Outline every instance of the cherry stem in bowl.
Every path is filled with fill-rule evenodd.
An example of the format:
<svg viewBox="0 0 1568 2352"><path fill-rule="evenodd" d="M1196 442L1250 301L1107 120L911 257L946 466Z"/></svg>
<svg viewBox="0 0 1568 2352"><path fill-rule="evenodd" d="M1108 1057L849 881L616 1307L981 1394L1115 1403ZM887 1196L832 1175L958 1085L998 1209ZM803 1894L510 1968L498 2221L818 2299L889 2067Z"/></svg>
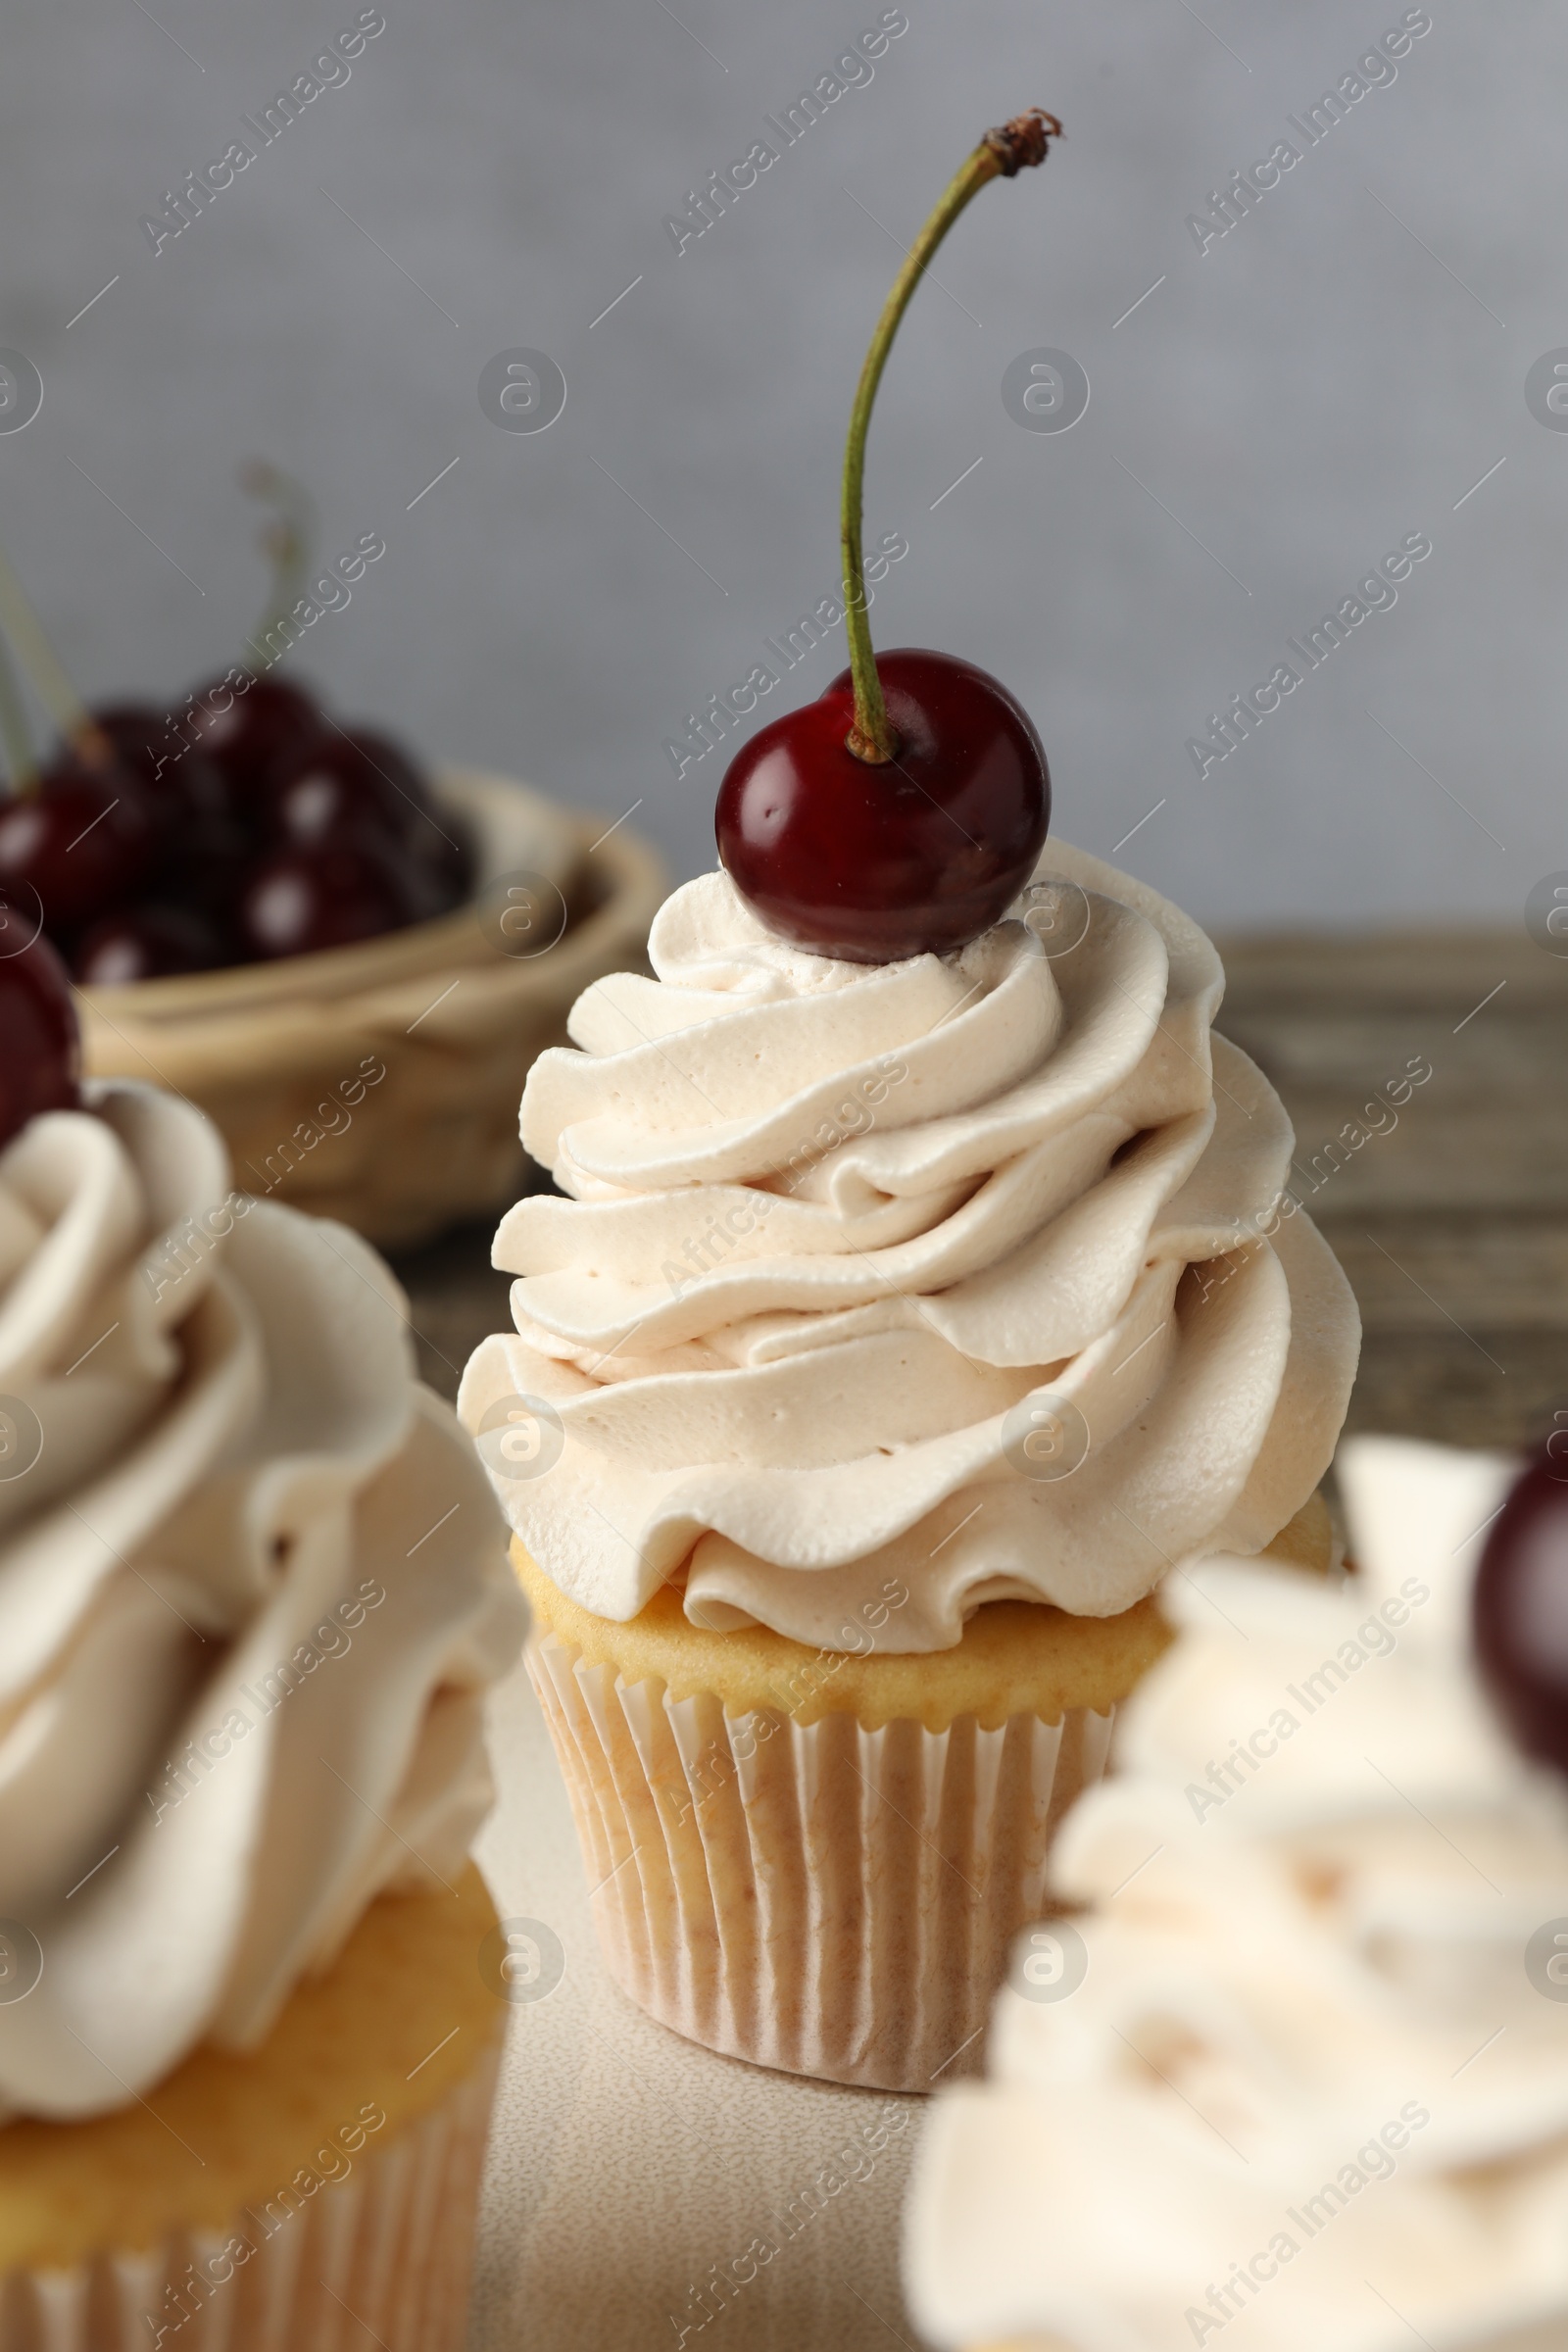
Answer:
<svg viewBox="0 0 1568 2352"><path fill-rule="evenodd" d="M262 529L260 544L273 570L269 598L258 627L246 641L247 655L260 658L245 664L255 672L271 666L293 639L285 635L281 649L273 650L272 639L291 617L311 563L315 517L312 497L300 482L266 460L250 460L240 470L241 485L249 495L270 505L275 511Z"/></svg>
<svg viewBox="0 0 1568 2352"><path fill-rule="evenodd" d="M888 764L899 750L877 671L867 617L862 552L863 460L870 415L888 353L910 297L947 232L980 188L996 176L1014 176L1020 169L1044 162L1051 137L1063 135L1056 117L1036 108L986 133L950 184L913 243L883 308L863 363L852 410L842 477L841 535L846 612L855 713L847 748L869 764Z"/></svg>
<svg viewBox="0 0 1568 2352"><path fill-rule="evenodd" d="M92 719L55 653L15 570L0 549L0 623L21 665L65 739L83 766L101 770L113 764L114 751L109 739Z"/></svg>

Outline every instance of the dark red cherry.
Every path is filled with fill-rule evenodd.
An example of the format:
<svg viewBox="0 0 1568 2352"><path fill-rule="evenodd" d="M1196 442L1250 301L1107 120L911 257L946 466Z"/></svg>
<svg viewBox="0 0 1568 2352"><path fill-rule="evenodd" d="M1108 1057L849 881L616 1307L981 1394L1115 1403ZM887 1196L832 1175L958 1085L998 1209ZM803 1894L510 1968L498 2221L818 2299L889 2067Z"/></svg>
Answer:
<svg viewBox="0 0 1568 2352"><path fill-rule="evenodd" d="M117 761L103 769L88 769L69 755L40 777L35 791L0 804L0 891L29 905L31 892L42 902L44 926L53 937L95 919L103 910L132 896L152 862L158 831L135 774Z"/></svg>
<svg viewBox="0 0 1568 2352"><path fill-rule="evenodd" d="M184 730L236 785L255 789L281 759L302 748L321 729L321 714L316 700L299 688L272 677L229 674L199 689L182 720Z"/></svg>
<svg viewBox="0 0 1568 2352"><path fill-rule="evenodd" d="M1029 879L1048 832L1050 780L1041 743L1027 714L997 680L965 662L935 652L904 649L876 656L876 667L899 747L892 763L868 764L846 748L856 711L848 670L815 703L782 714L741 748L722 781L715 817L719 856L737 888L768 929L815 954L860 962L881 962L959 948L998 921Z"/></svg>
<svg viewBox="0 0 1568 2352"><path fill-rule="evenodd" d="M414 887L398 848L368 833L356 839L284 848L254 868L239 895L234 915L244 953L257 960L313 953L361 941L403 927L418 915Z"/></svg>
<svg viewBox="0 0 1568 2352"><path fill-rule="evenodd" d="M196 907L179 904L148 902L104 916L80 939L73 958L74 977L84 987L118 986L157 977L212 969L227 960L218 924Z"/></svg>
<svg viewBox="0 0 1568 2352"><path fill-rule="evenodd" d="M215 763L193 751L178 763L174 819L165 838L164 861L158 877L157 896L199 908L219 923L224 923L244 878L265 845L255 807L245 788L231 783Z"/></svg>
<svg viewBox="0 0 1568 2352"><path fill-rule="evenodd" d="M880 313L856 387L846 443L840 499L842 578L851 665L815 704L781 715L740 750L723 778L715 816L719 855L736 887L765 927L814 954L869 964L956 951L997 922L1029 879L1050 825L1050 782L1042 747L1028 715L994 677L948 655L909 649L877 656L870 638L862 552L864 451L874 399L899 323L944 236L981 187L1041 164L1062 125L1038 106L982 134L919 230Z"/></svg>
<svg viewBox="0 0 1568 2352"><path fill-rule="evenodd" d="M238 894L256 861L258 851L254 838L225 813L214 812L194 816L177 834L169 856L153 880L160 900L191 907L221 929L227 924Z"/></svg>
<svg viewBox="0 0 1568 2352"><path fill-rule="evenodd" d="M151 781L169 724L167 714L155 706L127 702L102 706L89 712L94 725L109 739L122 763L135 769L145 784Z"/></svg>
<svg viewBox="0 0 1568 2352"><path fill-rule="evenodd" d="M1568 1773L1568 1427L1559 1426L1511 1493L1489 1536L1473 1594L1474 1637L1482 1679L1520 1747L1529 1755Z"/></svg>
<svg viewBox="0 0 1568 2352"><path fill-rule="evenodd" d="M429 806L429 787L424 773L396 741L374 729L359 727L338 731L337 740L359 768L375 776L389 798L389 805L401 811L401 829L407 829Z"/></svg>
<svg viewBox="0 0 1568 2352"><path fill-rule="evenodd" d="M76 1106L79 1046L76 1013L66 970L47 941L36 935L36 914L0 904L0 1149L10 1142L33 1115L46 1110Z"/></svg>
<svg viewBox="0 0 1568 2352"><path fill-rule="evenodd" d="M270 773L261 787L264 823L280 842L306 844L351 836L367 823L392 840L403 839L416 821L424 822L424 788L416 770L396 746L369 732L328 730L318 734L305 748L289 754Z"/></svg>
<svg viewBox="0 0 1568 2352"><path fill-rule="evenodd" d="M261 847L252 789L237 783L191 739L190 725L147 706L128 704L107 706L93 712L95 721L140 779L160 832L155 885L159 902L192 906L202 912L207 929L227 912L242 874ZM203 955L201 967L227 956Z"/></svg>
<svg viewBox="0 0 1568 2352"><path fill-rule="evenodd" d="M216 816L229 819L230 790L220 770L203 752L187 744L169 714L150 706L121 704L104 706L90 713L96 726L108 737L121 762L135 774L169 852L175 855L188 848L190 829L207 825Z"/></svg>
<svg viewBox="0 0 1568 2352"><path fill-rule="evenodd" d="M448 911L466 898L471 879L471 853L458 821L447 810L433 811L426 778L395 742L368 729L328 730L280 763L262 788L265 816L272 836L283 843L348 842L369 831L400 848L417 918L428 919Z"/></svg>

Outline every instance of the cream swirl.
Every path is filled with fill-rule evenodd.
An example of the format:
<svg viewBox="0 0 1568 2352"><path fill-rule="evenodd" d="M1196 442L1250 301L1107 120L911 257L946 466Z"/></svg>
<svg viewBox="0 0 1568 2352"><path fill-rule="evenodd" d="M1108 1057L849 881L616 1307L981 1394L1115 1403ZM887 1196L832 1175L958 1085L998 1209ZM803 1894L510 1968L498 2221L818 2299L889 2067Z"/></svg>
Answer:
<svg viewBox="0 0 1568 2352"><path fill-rule="evenodd" d="M1250 1060L1211 1033L1223 974L1203 933L1154 893L1057 844L1039 869L1060 952L1049 954L1040 915L1004 921L958 953L871 968L808 956L766 934L720 872L684 886L661 909L649 950L658 979L622 974L596 982L573 1007L570 1048L542 1054L522 1097L521 1136L570 1198L525 1198L501 1222L494 1262L513 1273L515 1334L491 1338L468 1365L459 1409L473 1431L511 1395L543 1399L565 1439L546 1476L496 1477L513 1525L558 1586L603 1617L625 1620L684 1566L687 1616L712 1628L758 1621L808 1642L842 1646L841 1627L894 1574L910 1590L888 1641L910 1651L949 1647L982 1600L1024 1595L1091 1615L1126 1609L1177 1561L1214 1545L1258 1550L1307 1497L1330 1458L1353 1373L1358 1328L1346 1282L1305 1217L1279 1213L1293 1138L1281 1104ZM1085 1457L1064 1477L1020 1476L1020 1437L1043 1395Z"/></svg>
<svg viewBox="0 0 1568 2352"><path fill-rule="evenodd" d="M89 1108L36 1117L0 1157L0 1918L7 1922L12 1996L0 1984L0 2111L75 2118L128 2103L207 2035L233 2047L258 2041L302 1974L327 1965L370 1898L382 1889L450 1881L491 1800L479 1720L484 1690L517 1654L523 1618L487 1484L449 1409L415 1383L401 1294L378 1256L346 1229L231 1194L221 1139L200 1113L176 1099L120 1082L89 1089Z"/></svg>
<svg viewBox="0 0 1568 2352"><path fill-rule="evenodd" d="M1415 2341L1470 2352L1555 2352L1568 2335L1568 1791L1522 1761L1494 1726L1468 1664L1468 1596L1481 1539L1512 1472L1509 1464L1396 1441L1355 1440L1343 1456L1360 1574L1338 1593L1263 1565L1213 1563L1166 1594L1182 1636L1127 1704L1118 1734L1121 1770L1069 1815L1055 1853L1058 1891L1094 1909L1077 1923L1086 1974L1044 1942L1033 1984L1021 1953L991 2029L991 2085L962 2087L940 2100L920 2154L907 2216L906 2268L917 2326L939 2347L1043 2342L1072 2352L1187 2352L1196 2343L1270 2352L1396 2352Z"/></svg>

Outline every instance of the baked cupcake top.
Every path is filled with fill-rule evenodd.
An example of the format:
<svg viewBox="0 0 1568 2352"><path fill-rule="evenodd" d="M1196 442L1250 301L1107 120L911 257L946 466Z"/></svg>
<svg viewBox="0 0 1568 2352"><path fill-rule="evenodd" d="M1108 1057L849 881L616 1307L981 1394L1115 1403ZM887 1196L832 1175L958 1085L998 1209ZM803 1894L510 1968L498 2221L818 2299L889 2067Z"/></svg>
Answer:
<svg viewBox="0 0 1568 2352"><path fill-rule="evenodd" d="M1128 1703L1118 1731L1121 1773L1079 1801L1055 1849L1058 1891L1091 1911L1025 1936L990 2033L990 2082L942 2095L919 2155L908 2208L906 2264L916 2325L938 2348L1046 2343L1064 2352L1188 2352L1197 2343L1273 2352L1398 2352L1417 2342L1477 2352L1547 2352L1568 2328L1568 1790L1524 1762L1494 1724L1469 1664L1468 1598L1481 1541L1511 1475L1509 1464L1398 1442L1357 1440L1343 1456L1361 1573L1340 1593L1257 1565L1213 1565L1167 1590L1182 1635Z"/></svg>
<svg viewBox="0 0 1568 2352"><path fill-rule="evenodd" d="M451 1881L491 1799L479 1722L483 1690L516 1656L523 1619L490 1491L452 1413L415 1380L401 1294L379 1256L346 1229L232 1193L222 1141L192 1105L119 1081L85 1089L86 1107L35 1116L0 1156L0 2113L77 2118L128 2104L206 2036L235 2047L259 2041L302 1974L326 1966L376 1892Z"/></svg>
<svg viewBox="0 0 1568 2352"><path fill-rule="evenodd" d="M522 1097L521 1137L569 1199L528 1197L502 1220L494 1262L514 1274L514 1333L490 1339L470 1361L460 1399L515 1531L556 1585L601 1617L627 1619L683 1568L687 1616L712 1629L754 1622L822 1646L894 1578L909 1592L879 1645L917 1652L952 1646L979 1602L1015 1595L1094 1616L1125 1610L1186 1556L1217 1548L1255 1552L1302 1504L1328 1463L1348 1395L1359 1338L1353 1302L1332 1256L1284 1194L1293 1137L1280 1102L1251 1062L1210 1030L1224 983L1204 934L1153 892L1056 843L1019 911L957 953L873 967L813 956L767 934L720 872L684 886L661 909L649 947L656 979L624 973L596 982L572 1009L573 1047L542 1054ZM508 1450L509 1398L531 1417L525 1444Z"/></svg>

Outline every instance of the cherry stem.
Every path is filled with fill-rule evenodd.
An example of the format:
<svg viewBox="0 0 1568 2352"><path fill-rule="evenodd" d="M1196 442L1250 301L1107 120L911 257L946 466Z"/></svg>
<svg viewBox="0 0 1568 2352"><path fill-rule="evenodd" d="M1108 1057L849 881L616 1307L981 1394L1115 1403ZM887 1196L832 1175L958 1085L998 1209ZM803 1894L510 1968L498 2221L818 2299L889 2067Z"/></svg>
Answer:
<svg viewBox="0 0 1568 2352"><path fill-rule="evenodd" d="M55 654L19 578L4 554L0 550L0 625L19 662L68 744L84 766L100 771L114 763L114 749L109 737L95 724ZM30 748L23 772L30 778Z"/></svg>
<svg viewBox="0 0 1568 2352"><path fill-rule="evenodd" d="M9 646L0 636L0 739L4 746L10 789L14 795L24 796L31 792L36 782L36 755L26 711Z"/></svg>
<svg viewBox="0 0 1568 2352"><path fill-rule="evenodd" d="M265 460L251 460L240 469L240 482L248 494L270 505L275 511L261 532L261 546L272 568L270 596L258 628L246 641L247 652L262 659L247 664L254 674L277 662L299 630L283 635L284 624L289 623L310 564L314 528L313 501L301 483ZM274 649L273 638L281 635L282 643Z"/></svg>
<svg viewBox="0 0 1568 2352"><path fill-rule="evenodd" d="M855 756L874 765L893 761L899 749L878 676L867 617L862 553L862 494L865 440L876 392L893 339L913 292L949 229L980 188L997 175L1013 177L1020 169L1044 162L1050 137L1063 135L1058 119L1037 108L987 133L951 182L914 242L885 303L865 357L852 409L842 478L841 537L846 614L856 715L846 745Z"/></svg>

